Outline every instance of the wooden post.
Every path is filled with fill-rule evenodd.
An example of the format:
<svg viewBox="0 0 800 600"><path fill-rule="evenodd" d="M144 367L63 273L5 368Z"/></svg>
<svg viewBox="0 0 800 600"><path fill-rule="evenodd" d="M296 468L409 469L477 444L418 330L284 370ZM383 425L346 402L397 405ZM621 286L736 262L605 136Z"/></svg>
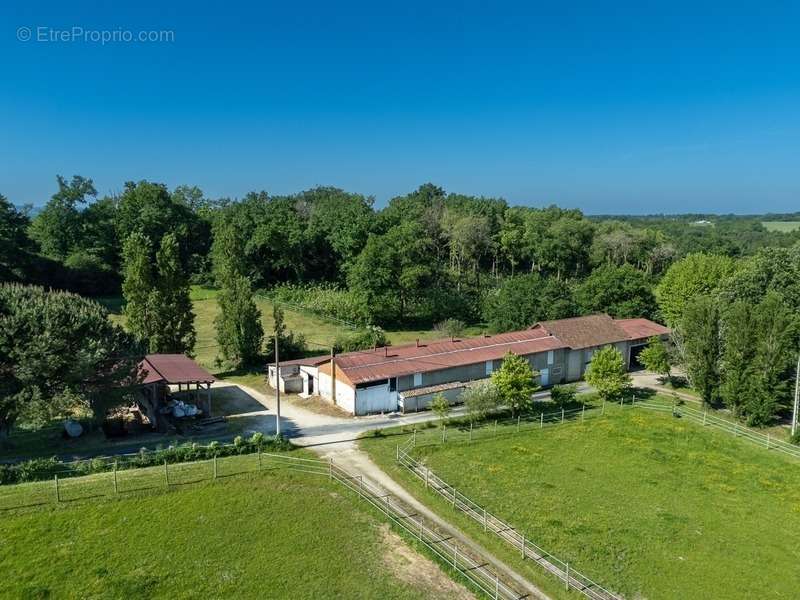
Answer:
<svg viewBox="0 0 800 600"><path fill-rule="evenodd" d="M217 457L218 456L214 455L212 460L213 464L213 480L217 478L218 469L217 471Z"/></svg>
<svg viewBox="0 0 800 600"><path fill-rule="evenodd" d="M59 482L57 473L54 476L55 492L56 498L56 502L59 503L61 499L60 498Z"/></svg>
<svg viewBox="0 0 800 600"><path fill-rule="evenodd" d="M425 470L425 488L428 489L429 485L429 475L430 469L426 467Z"/></svg>
<svg viewBox="0 0 800 600"><path fill-rule="evenodd" d="M601 411L601 415L604 415L605 405L605 399L603 399L602 402Z"/></svg>
<svg viewBox="0 0 800 600"><path fill-rule="evenodd" d="M281 425L280 421L281 405L281 389L280 391L281 383L280 373L279 350L279 342L276 330L275 339L275 365L276 397L276 438L281 438Z"/></svg>
<svg viewBox="0 0 800 600"><path fill-rule="evenodd" d="M113 475L114 493L118 495L118 480L117 475L118 465L116 460L114 461L113 470Z"/></svg>
<svg viewBox="0 0 800 600"><path fill-rule="evenodd" d="M633 394L632 397L632 407L635 407L635 394Z"/></svg>
<svg viewBox="0 0 800 600"><path fill-rule="evenodd" d="M396 447L396 462L399 462L400 458L399 448L399 444L397 444Z"/></svg>
<svg viewBox="0 0 800 600"><path fill-rule="evenodd" d="M262 452L260 444L257 451L258 455L258 469L261 470L262 468Z"/></svg>
<svg viewBox="0 0 800 600"><path fill-rule="evenodd" d="M485 507L483 509L483 526L485 533L487 530L487 513Z"/></svg>
<svg viewBox="0 0 800 600"><path fill-rule="evenodd" d="M497 426L498 422L496 419L494 422L494 434L495 438L497 434Z"/></svg>
<svg viewBox="0 0 800 600"><path fill-rule="evenodd" d="M413 436L412 447L415 447L416 445L416 441L417 431L416 427L414 427L413 432Z"/></svg>
<svg viewBox="0 0 800 600"><path fill-rule="evenodd" d="M333 405L337 405L336 390L336 369L334 348L332 346L330 355L331 357L331 393Z"/></svg>
<svg viewBox="0 0 800 600"><path fill-rule="evenodd" d="M707 413L707 409L704 409L703 418L703 426L707 425L706 424Z"/></svg>
<svg viewBox="0 0 800 600"><path fill-rule="evenodd" d="M333 459L331 458L329 458L329 480L332 480L332 473Z"/></svg>
<svg viewBox="0 0 800 600"><path fill-rule="evenodd" d="M458 552L457 545L458 544L454 543L454 547L453 564L455 569L458 570L457 562Z"/></svg>
<svg viewBox="0 0 800 600"><path fill-rule="evenodd" d="M769 449L770 445L770 435L771 434L767 433L766 438L766 448Z"/></svg>
<svg viewBox="0 0 800 600"><path fill-rule="evenodd" d="M624 396L621 396L620 399L620 404L621 408L623 406Z"/></svg>
<svg viewBox="0 0 800 600"><path fill-rule="evenodd" d="M451 486L452 488L452 505L455 510L456 506L457 493L455 488Z"/></svg>
<svg viewBox="0 0 800 600"><path fill-rule="evenodd" d="M472 420L470 423L469 436L469 441L471 444L472 438L473 424Z"/></svg>
<svg viewBox="0 0 800 600"><path fill-rule="evenodd" d="M385 496L386 512L388 516L390 514L389 503L389 494L386 494Z"/></svg>
<svg viewBox="0 0 800 600"><path fill-rule="evenodd" d="M566 590L569 590L570 585L569 584L569 563L566 563L565 585Z"/></svg>
<svg viewBox="0 0 800 600"><path fill-rule="evenodd" d="M424 541L424 517L420 516L419 527L419 534L420 540Z"/></svg>
<svg viewBox="0 0 800 600"><path fill-rule="evenodd" d="M541 412L540 415L540 429L544 428L543 427L543 412Z"/></svg>
<svg viewBox="0 0 800 600"><path fill-rule="evenodd" d="M562 406L561 413L561 421L563 424L565 417L565 410Z"/></svg>
<svg viewBox="0 0 800 600"><path fill-rule="evenodd" d="M583 403L582 406L581 421L583 422L585 419L585 403Z"/></svg>
<svg viewBox="0 0 800 600"><path fill-rule="evenodd" d="M522 539L521 544L521 555L524 560L526 556L525 551L525 542L526 542L524 534L520 534Z"/></svg>
<svg viewBox="0 0 800 600"><path fill-rule="evenodd" d="M446 424L443 424L442 427L442 443L444 444L446 441Z"/></svg>
<svg viewBox="0 0 800 600"><path fill-rule="evenodd" d="M517 434L520 430L520 415L518 415L517 420Z"/></svg>
<svg viewBox="0 0 800 600"><path fill-rule="evenodd" d="M165 485L166 487L170 487L169 486L168 464L166 458L164 461L164 467Z"/></svg>
<svg viewBox="0 0 800 600"><path fill-rule="evenodd" d="M495 578L495 600L498 600L499 596L499 577L496 573Z"/></svg>

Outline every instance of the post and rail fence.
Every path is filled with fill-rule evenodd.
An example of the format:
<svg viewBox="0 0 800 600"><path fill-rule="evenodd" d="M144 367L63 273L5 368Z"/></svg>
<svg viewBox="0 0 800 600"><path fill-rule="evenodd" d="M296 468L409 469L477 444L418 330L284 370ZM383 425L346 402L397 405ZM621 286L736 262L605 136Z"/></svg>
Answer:
<svg viewBox="0 0 800 600"><path fill-rule="evenodd" d="M576 591L585 597L594 600L622 600L620 596L604 588L566 562L551 554L532 541L528 539L515 527L491 513L483 506L479 505L436 474L430 469L413 458L410 453L416 446L416 432L403 445L397 447L397 461L424 482L426 488L434 491L452 506L454 510L462 512L480 524L486 532L490 532L519 550L522 557L536 562L548 573L564 583L565 589Z"/></svg>
<svg viewBox="0 0 800 600"><path fill-rule="evenodd" d="M376 487L361 475L349 472L330 460L295 457L275 453L257 452L250 454L220 457L191 462L169 463L165 461L163 465L119 470L114 457L108 457L110 470L88 475L60 478L56 473L52 480L0 486L0 511L49 504L58 504L155 489L172 489L185 485L240 474L281 469L325 477L345 487L376 509L391 522L424 546L431 553L462 576L467 584L494 600L520 600L528 595L516 590L499 571L472 549L440 531L420 514L410 512L400 500Z"/></svg>

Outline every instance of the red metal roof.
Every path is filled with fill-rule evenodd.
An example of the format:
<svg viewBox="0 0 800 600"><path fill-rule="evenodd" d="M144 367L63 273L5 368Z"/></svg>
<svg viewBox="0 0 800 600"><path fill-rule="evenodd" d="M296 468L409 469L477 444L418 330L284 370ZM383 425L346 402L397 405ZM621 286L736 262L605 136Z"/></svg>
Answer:
<svg viewBox="0 0 800 600"><path fill-rule="evenodd" d="M624 331L629 340L633 340L668 334L672 331L668 328L657 323L644 318L633 318L629 319L618 319L614 321L615 325Z"/></svg>
<svg viewBox="0 0 800 600"><path fill-rule="evenodd" d="M196 382L209 383L216 381L216 378L188 357L182 354L149 354L139 363L139 372L143 379L142 383L147 384L161 382L169 384L188 383Z"/></svg>
<svg viewBox="0 0 800 600"><path fill-rule="evenodd" d="M526 330L452 341L447 340L385 348L341 354L336 357L336 366L343 371L354 384L388 378L501 359L509 352L521 355L527 355L566 347L561 341L541 330Z"/></svg>

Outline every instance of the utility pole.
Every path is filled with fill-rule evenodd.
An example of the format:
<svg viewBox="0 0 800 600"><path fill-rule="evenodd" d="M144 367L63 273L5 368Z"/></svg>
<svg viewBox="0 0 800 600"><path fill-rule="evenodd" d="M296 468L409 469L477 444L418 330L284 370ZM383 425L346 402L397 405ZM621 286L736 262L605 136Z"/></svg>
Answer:
<svg viewBox="0 0 800 600"><path fill-rule="evenodd" d="M798 420L798 412L800 412L800 355L799 353L796 371L796 375L795 390L793 411L792 416L791 435L795 436L797 430Z"/></svg>
<svg viewBox="0 0 800 600"><path fill-rule="evenodd" d="M275 360L276 382L276 409L277 413L276 420L276 437L281 437L280 410L280 387L281 383L279 367L279 337L276 329L275 340Z"/></svg>
<svg viewBox="0 0 800 600"><path fill-rule="evenodd" d="M334 348L335 347L331 346L330 357L331 355L331 393L333 405L337 405L336 386L336 374L335 353Z"/></svg>

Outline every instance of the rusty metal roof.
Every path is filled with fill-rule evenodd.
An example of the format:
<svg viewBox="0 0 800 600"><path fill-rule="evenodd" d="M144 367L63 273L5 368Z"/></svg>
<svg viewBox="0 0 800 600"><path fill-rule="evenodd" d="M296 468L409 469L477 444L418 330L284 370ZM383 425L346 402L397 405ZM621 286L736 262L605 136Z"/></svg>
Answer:
<svg viewBox="0 0 800 600"><path fill-rule="evenodd" d="M199 382L204 383L212 383L217 379L188 357L182 354L149 354L139 363L139 374L143 378L142 383L147 384L161 382L168 384L189 383Z"/></svg>
<svg viewBox="0 0 800 600"><path fill-rule="evenodd" d="M399 346L380 347L372 350L344 353L336 357L337 371L355 384L501 359L510 351L518 355L529 355L557 349L568 348L578 349L669 333L669 329L646 319L631 319L615 320L604 314L552 321L544 321L527 330L455 340L443 340ZM324 370L329 361L325 361L320 368Z"/></svg>
<svg viewBox="0 0 800 600"><path fill-rule="evenodd" d="M541 329L563 341L568 346L573 349L579 349L599 346L627 340L628 336L623 330L616 325L614 320L608 314L599 314L558 320L543 321L534 326L534 329Z"/></svg>
<svg viewBox="0 0 800 600"><path fill-rule="evenodd" d="M669 328L644 318L631 318L629 319L617 319L614 321L615 325L624 331L630 340L635 340L668 334L672 331Z"/></svg>
<svg viewBox="0 0 800 600"><path fill-rule="evenodd" d="M501 359L509 352L521 355L528 355L566 347L561 341L541 330L525 330L488 336L461 339L453 341L445 340L399 346L382 347L372 350L341 354L336 357L337 370L341 369L354 384L382 379Z"/></svg>

